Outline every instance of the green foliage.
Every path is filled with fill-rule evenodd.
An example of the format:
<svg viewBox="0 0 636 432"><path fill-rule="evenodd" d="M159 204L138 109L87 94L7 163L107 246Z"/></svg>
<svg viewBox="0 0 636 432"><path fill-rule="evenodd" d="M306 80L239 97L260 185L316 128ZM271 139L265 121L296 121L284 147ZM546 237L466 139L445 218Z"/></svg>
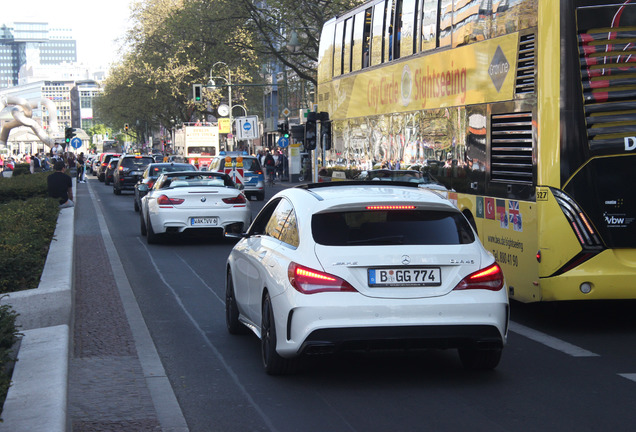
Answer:
<svg viewBox="0 0 636 432"><path fill-rule="evenodd" d="M21 163L20 164L16 164L14 169L13 172L13 177L20 176L26 174L31 174L30 169L30 164Z"/></svg>
<svg viewBox="0 0 636 432"><path fill-rule="evenodd" d="M18 339L19 333L15 323L18 314L8 305L1 305L0 308L0 407L3 406L11 381L11 372L9 366L13 360L12 349Z"/></svg>
<svg viewBox="0 0 636 432"><path fill-rule="evenodd" d="M9 292L37 287L44 265L49 246L55 230L59 208L57 200L48 197L47 182L48 173L37 173L33 175L0 179L0 270L0 293Z"/></svg>
<svg viewBox="0 0 636 432"><path fill-rule="evenodd" d="M0 294L37 287L39 283L56 225L59 208L57 200L47 197L47 173L37 173L33 175L21 175L9 178L0 178L0 270ZM13 361L12 350L19 334L15 324L17 313L8 305L0 305L0 407L4 403L11 381L11 372L9 365Z"/></svg>
<svg viewBox="0 0 636 432"><path fill-rule="evenodd" d="M33 197L39 197L43 198L48 197L47 178L50 173L36 173L32 175L24 175L14 176L10 178L0 178L0 204L5 204L14 200L24 200Z"/></svg>
<svg viewBox="0 0 636 432"><path fill-rule="evenodd" d="M38 286L52 237L55 231L57 216L59 212L59 205L56 199L36 197L23 200L16 200L0 205L0 266L3 270L0 276L0 293L4 293L34 288Z"/></svg>
<svg viewBox="0 0 636 432"><path fill-rule="evenodd" d="M326 170L326 177L332 177L332 173L335 171L342 172L344 172L347 179L354 179L360 174L361 170L354 168L347 168L343 166L333 166L335 167L321 168Z"/></svg>

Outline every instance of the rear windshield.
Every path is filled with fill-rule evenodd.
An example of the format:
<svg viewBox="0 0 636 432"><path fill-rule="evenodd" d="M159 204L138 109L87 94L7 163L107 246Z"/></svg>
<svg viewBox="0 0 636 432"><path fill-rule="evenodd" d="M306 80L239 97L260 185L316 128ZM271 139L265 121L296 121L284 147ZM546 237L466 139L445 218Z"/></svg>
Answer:
<svg viewBox="0 0 636 432"><path fill-rule="evenodd" d="M312 231L315 243L332 246L377 245L442 245L465 244L473 243L475 239L472 229L464 217L459 212L445 211L417 210L383 210L379 211L358 211L315 214L312 219Z"/></svg>
<svg viewBox="0 0 636 432"><path fill-rule="evenodd" d="M151 176L157 177L161 174L166 172L185 171L193 171L197 170L191 165L163 165L161 166L155 166L151 168Z"/></svg>
<svg viewBox="0 0 636 432"><path fill-rule="evenodd" d="M124 167L134 169L142 169L154 161L152 157L139 157L141 158L133 157L128 158L124 158L121 165Z"/></svg>

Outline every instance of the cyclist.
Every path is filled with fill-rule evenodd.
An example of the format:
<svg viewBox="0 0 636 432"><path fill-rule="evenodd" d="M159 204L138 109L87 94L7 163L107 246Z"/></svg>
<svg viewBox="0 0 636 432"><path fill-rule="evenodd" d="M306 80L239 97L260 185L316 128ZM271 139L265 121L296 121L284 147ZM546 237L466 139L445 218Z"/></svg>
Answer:
<svg viewBox="0 0 636 432"><path fill-rule="evenodd" d="M272 185L274 184L275 166L275 161L269 150L267 150L266 153L264 160L264 167L266 171L266 175L268 183L268 184Z"/></svg>

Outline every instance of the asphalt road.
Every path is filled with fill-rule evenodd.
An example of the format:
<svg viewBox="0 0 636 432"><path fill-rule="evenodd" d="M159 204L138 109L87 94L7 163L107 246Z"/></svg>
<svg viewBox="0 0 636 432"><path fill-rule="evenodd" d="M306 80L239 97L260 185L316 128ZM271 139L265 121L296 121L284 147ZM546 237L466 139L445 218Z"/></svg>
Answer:
<svg viewBox="0 0 636 432"><path fill-rule="evenodd" d="M352 355L309 359L296 376L270 377L262 371L258 340L254 335L232 336L226 332L224 317L224 266L233 242L209 240L185 240L149 246L139 232L139 215L134 211L132 194L113 195L112 188L89 177L127 276L184 415L191 431L474 431L636 431L636 302L606 302L553 306L512 304L512 326L501 364L491 373L463 371L455 351L370 355ZM254 216L264 202L252 201Z"/></svg>

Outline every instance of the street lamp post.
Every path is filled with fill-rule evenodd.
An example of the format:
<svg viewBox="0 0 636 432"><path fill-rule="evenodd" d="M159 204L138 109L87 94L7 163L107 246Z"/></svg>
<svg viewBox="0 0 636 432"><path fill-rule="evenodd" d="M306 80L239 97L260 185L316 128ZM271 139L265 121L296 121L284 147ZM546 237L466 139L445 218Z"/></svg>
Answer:
<svg viewBox="0 0 636 432"><path fill-rule="evenodd" d="M214 80L214 78L221 78L226 82L228 90L228 100L229 112L228 114L230 122L230 133L232 130L232 126L233 122L232 115L232 111L233 107L232 102L232 93L231 74L231 70L229 66L225 63L221 61L217 61L219 62L214 63L210 70L210 77L208 83L208 87L216 87ZM218 65L224 65L227 69L227 79L222 77L214 77L213 72L214 68Z"/></svg>

